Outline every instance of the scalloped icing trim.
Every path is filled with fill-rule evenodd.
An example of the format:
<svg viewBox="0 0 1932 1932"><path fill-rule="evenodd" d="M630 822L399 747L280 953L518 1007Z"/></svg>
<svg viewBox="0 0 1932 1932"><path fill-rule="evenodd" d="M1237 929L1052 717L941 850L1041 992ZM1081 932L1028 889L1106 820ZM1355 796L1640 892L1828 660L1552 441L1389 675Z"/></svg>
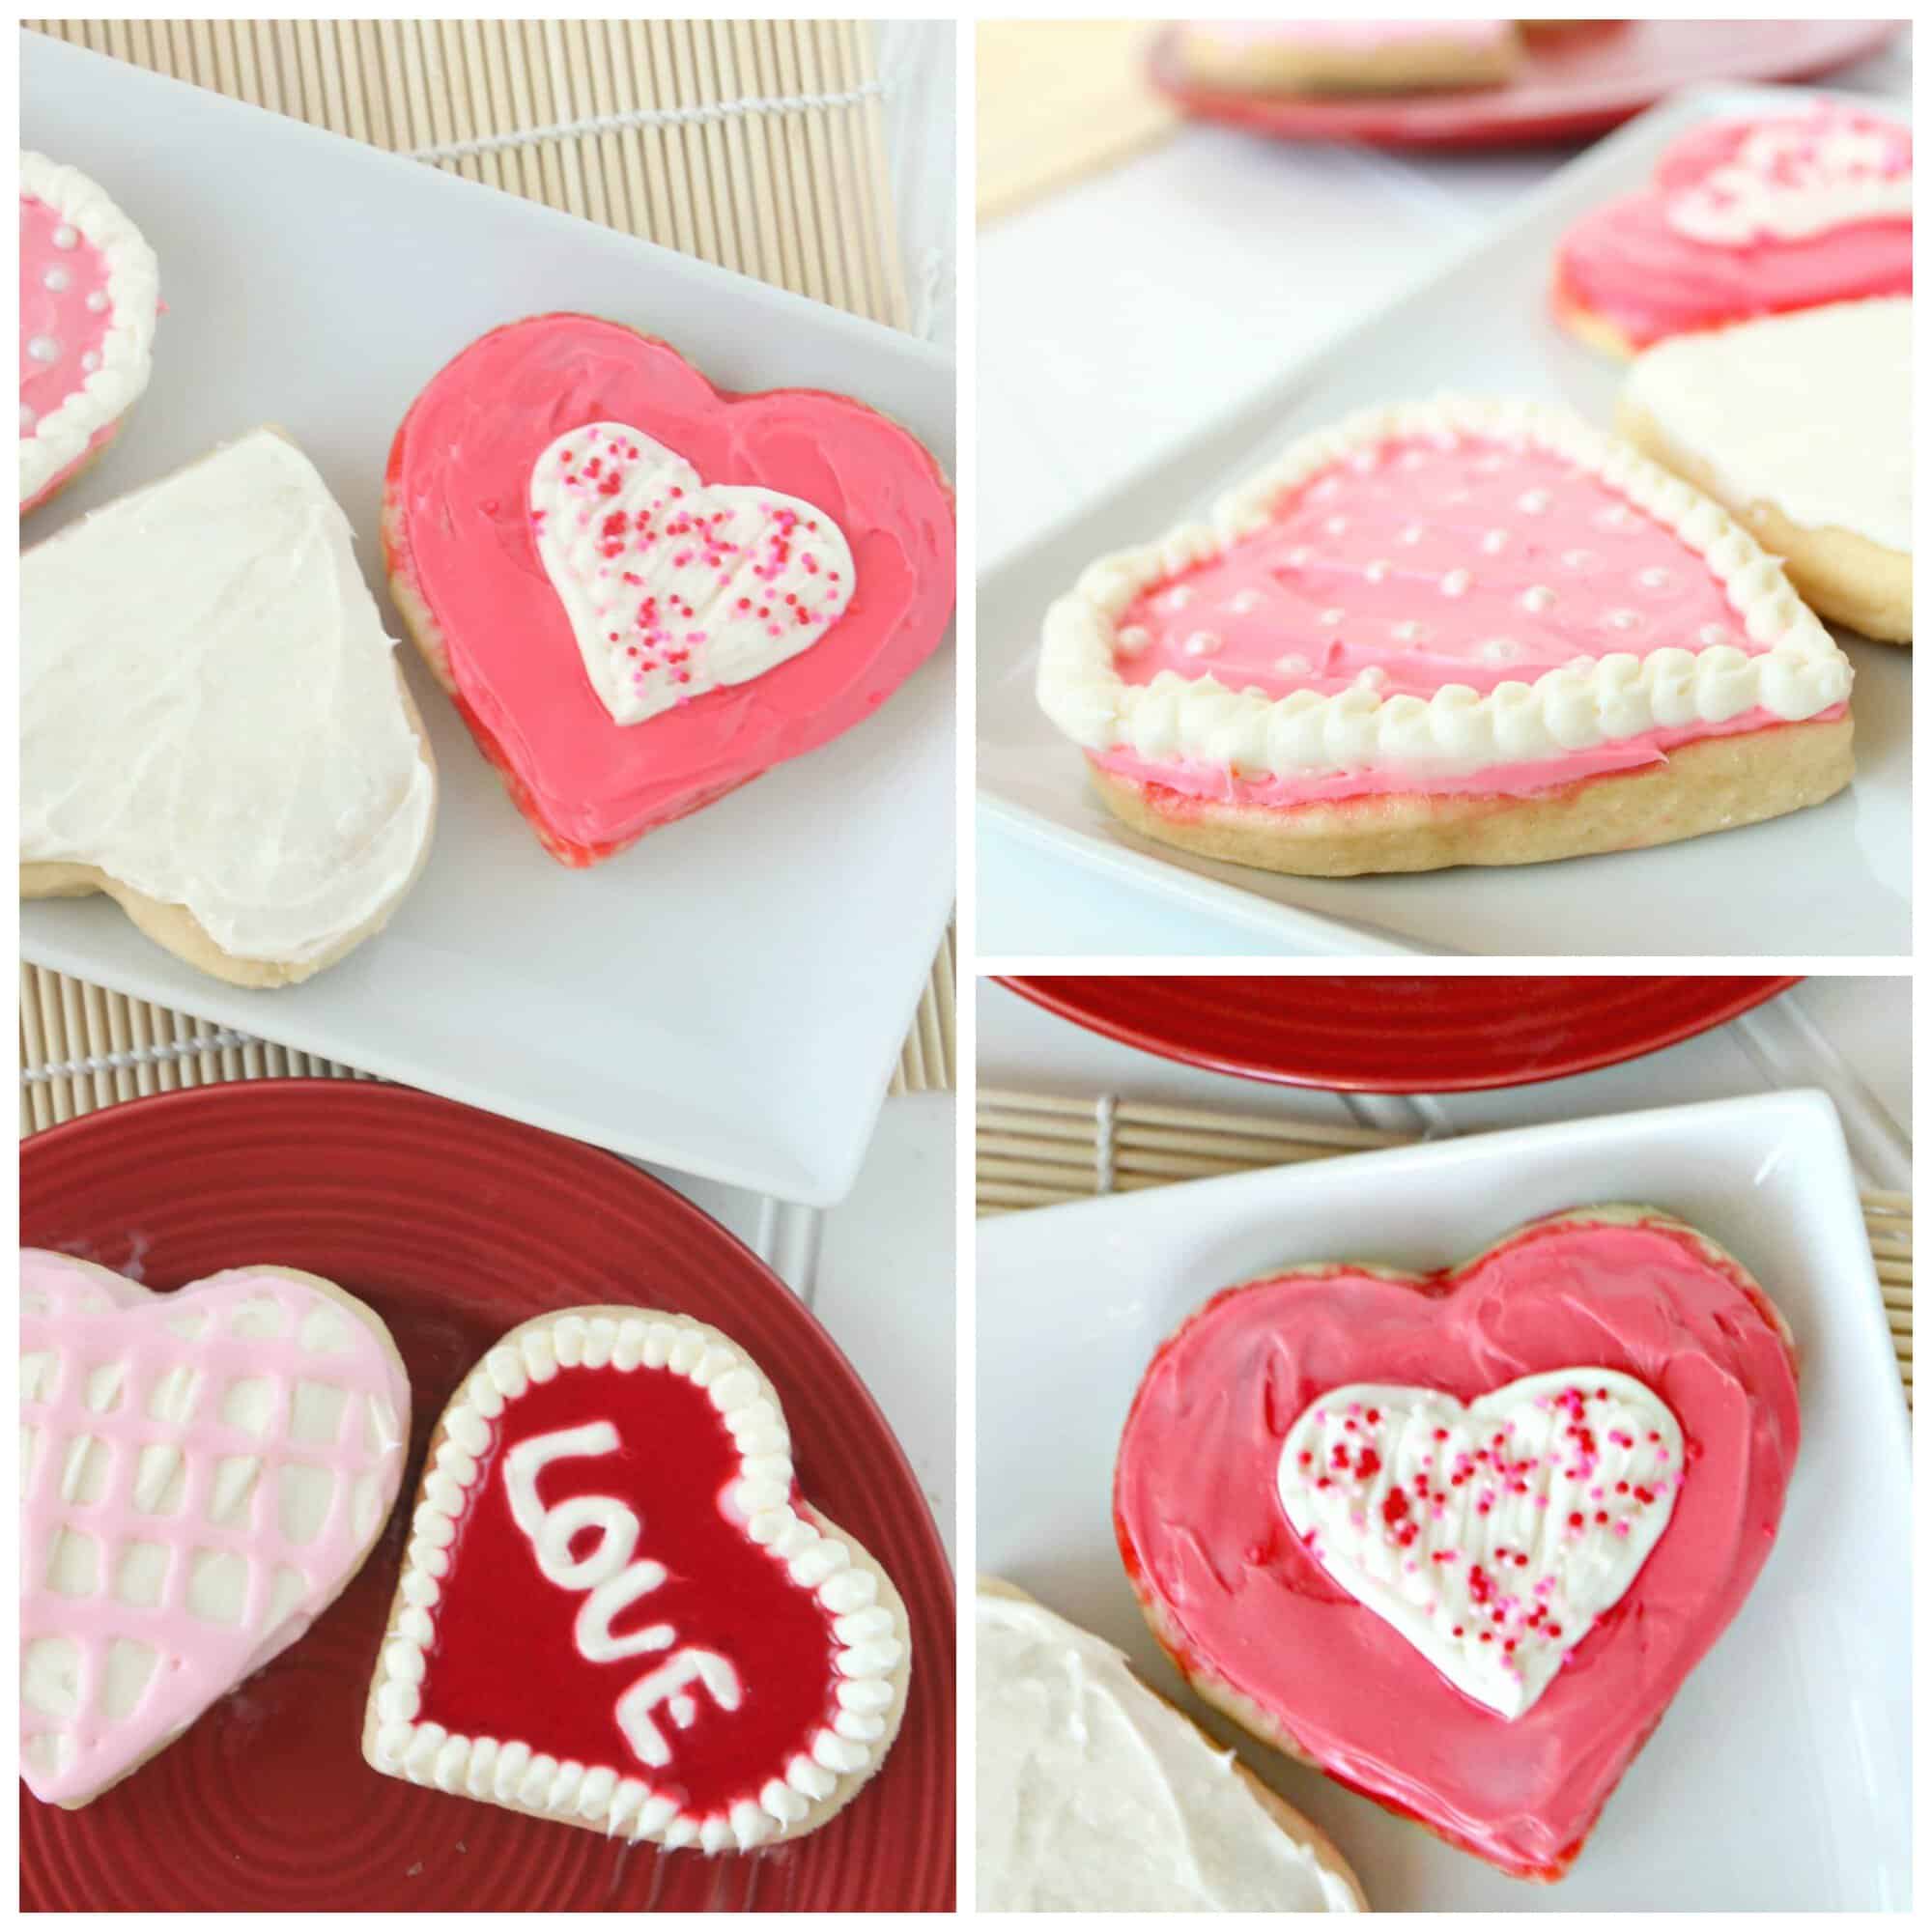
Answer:
<svg viewBox="0 0 1932 1932"><path fill-rule="evenodd" d="M793 1479L789 1432L765 1378L749 1356L687 1321L566 1315L497 1345L477 1364L441 1418L442 1440L423 1479L400 1582L400 1603L378 1666L375 1752L381 1768L422 1785L602 1827L607 1835L713 1852L750 1849L784 1833L836 1794L839 1778L867 1772L898 1696L889 1678L906 1652L906 1635L869 1571L854 1567L845 1545L800 1518L789 1504ZM547 1382L564 1368L669 1369L707 1392L738 1447L741 1467L733 1497L751 1540L785 1562L794 1584L813 1591L833 1618L840 1713L775 1777L721 1813L698 1817L610 1767L556 1760L522 1743L451 1735L439 1724L415 1721L448 1549L490 1438L489 1425L533 1382Z"/></svg>
<svg viewBox="0 0 1932 1932"><path fill-rule="evenodd" d="M79 171L32 151L20 151L20 196L40 200L78 231L105 261L112 322L100 345L101 365L19 439L19 499L25 505L87 453L96 437L123 416L144 391L151 372L152 343L158 311L158 267L153 250L133 223L94 181Z"/></svg>
<svg viewBox="0 0 1932 1932"><path fill-rule="evenodd" d="M1181 524L1155 542L1098 558L1046 613L1036 696L1060 731L1092 753L1126 752L1150 764L1202 763L1253 780L1309 778L1370 771L1427 780L1564 756L1656 730L1723 723L1759 708L1785 723L1813 718L1846 701L1853 679L1849 661L1748 532L1688 484L1567 412L1533 403L1451 396L1366 411L1294 441L1274 464L1216 501L1210 522ZM1758 654L1720 644L1695 653L1676 647L1579 661L1481 695L1468 685L1443 684L1428 698L1357 687L1328 696L1303 689L1273 699L1255 686L1231 691L1210 674L1189 679L1166 669L1142 686L1122 681L1116 668L1118 618L1140 594L1267 527L1289 495L1358 450L1404 437L1444 435L1521 440L1576 465L1669 531L1717 577Z"/></svg>

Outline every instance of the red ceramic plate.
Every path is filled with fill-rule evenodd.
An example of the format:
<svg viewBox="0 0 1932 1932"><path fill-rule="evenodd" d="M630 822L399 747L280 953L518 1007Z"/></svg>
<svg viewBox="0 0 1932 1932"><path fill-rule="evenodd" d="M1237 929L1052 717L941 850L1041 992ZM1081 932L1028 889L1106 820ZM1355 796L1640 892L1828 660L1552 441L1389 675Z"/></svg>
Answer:
<svg viewBox="0 0 1932 1932"><path fill-rule="evenodd" d="M401 1088L305 1080L217 1085L123 1104L32 1137L21 1151L21 1242L71 1252L165 1288L238 1263L273 1260L337 1280L384 1316L411 1371L414 1394L412 1460L396 1516L359 1574L309 1633L122 1784L72 1813L20 1796L21 1907L28 1911L271 1912L761 1910L805 1911L952 1910L954 1897L954 1607L951 1572L919 1487L888 1426L842 1354L799 1300L747 1249L674 1192L605 1152ZM718 1325L755 1356L784 1399L804 1492L869 1547L900 1586L910 1617L915 1664L905 1724L882 1770L841 1814L806 1839L734 1858L637 1847L378 1776L359 1754L363 1703L398 1567L423 1448L446 1399L486 1346L520 1321L556 1307L611 1301L676 1309Z"/></svg>
<svg viewBox="0 0 1932 1932"><path fill-rule="evenodd" d="M1586 977L1066 977L1008 979L1003 982L1048 1009L1126 1044L1203 1067L1277 1083L1343 1091L1436 1094L1539 1082L1612 1065L1668 1045L1729 1020L1797 982L1795 978Z"/></svg>
<svg viewBox="0 0 1932 1932"><path fill-rule="evenodd" d="M1532 35L1523 71L1507 85L1463 91L1352 98L1248 95L1202 86L1188 78L1179 62L1178 34L1172 28L1157 38L1149 57L1153 82L1187 111L1286 139L1350 141L1394 146L1475 146L1536 142L1594 135L1622 123L1678 89L1701 82L1773 82L1813 78L1878 49L1900 23L1896 21L1771 21L1627 20L1581 23L1563 33Z"/></svg>

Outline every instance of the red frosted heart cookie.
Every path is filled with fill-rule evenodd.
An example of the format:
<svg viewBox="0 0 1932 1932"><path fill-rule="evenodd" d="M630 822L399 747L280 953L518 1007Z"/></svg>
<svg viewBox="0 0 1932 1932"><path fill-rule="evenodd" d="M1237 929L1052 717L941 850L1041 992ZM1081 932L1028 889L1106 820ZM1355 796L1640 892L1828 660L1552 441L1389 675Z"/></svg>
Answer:
<svg viewBox="0 0 1932 1932"><path fill-rule="evenodd" d="M1163 1345L1137 1390L1117 1462L1114 1515L1122 1556L1151 1627L1196 1689L1259 1735L1513 1875L1553 1881L1571 1865L1611 1791L1691 1669L1740 1608L1776 1537L1800 1436L1795 1354L1780 1317L1740 1264L1690 1228L1651 1209L1606 1208L1534 1222L1459 1270L1416 1278L1347 1264L1294 1268L1216 1295Z"/></svg>
<svg viewBox="0 0 1932 1932"><path fill-rule="evenodd" d="M1690 131L1663 152L1650 186L1595 210L1571 228L1558 244L1551 299L1558 320L1590 342L1626 357L1662 338L1766 315L1868 297L1909 295L1912 289L1912 134L1907 126L1850 107L1818 101L1775 118L1715 123Z"/></svg>
<svg viewBox="0 0 1932 1932"><path fill-rule="evenodd" d="M668 345L598 318L558 313L509 325L473 343L433 379L407 414L391 449L383 523L392 589L412 637L552 855L585 867L863 721L934 650L952 611L954 560L952 493L930 456L910 434L853 399L811 390L721 393Z"/></svg>
<svg viewBox="0 0 1932 1932"><path fill-rule="evenodd" d="M1297 440L1275 464L1218 501L1210 519L1096 561L1046 614L1037 689L1048 717L1085 751L1102 802L1138 831L1187 850L1286 872L1331 875L1530 861L1658 843L1772 816L1830 797L1851 775L1850 664L1749 533L1687 484L1561 411L1448 397L1372 411Z"/></svg>
<svg viewBox="0 0 1932 1932"><path fill-rule="evenodd" d="M91 179L38 153L20 154L20 347L19 478L22 514L54 495L111 440L148 383L159 295L156 257L132 222Z"/></svg>
<svg viewBox="0 0 1932 1932"><path fill-rule="evenodd" d="M878 1769L902 1719L910 1663L905 1613L891 1581L864 1549L803 1501L793 1476L790 1439L776 1394L757 1367L718 1331L679 1316L611 1306L545 1317L510 1332L467 1378L433 1438L400 1586L368 1704L363 1753L378 1771L627 1839L721 1852L801 1835L831 1818Z"/></svg>

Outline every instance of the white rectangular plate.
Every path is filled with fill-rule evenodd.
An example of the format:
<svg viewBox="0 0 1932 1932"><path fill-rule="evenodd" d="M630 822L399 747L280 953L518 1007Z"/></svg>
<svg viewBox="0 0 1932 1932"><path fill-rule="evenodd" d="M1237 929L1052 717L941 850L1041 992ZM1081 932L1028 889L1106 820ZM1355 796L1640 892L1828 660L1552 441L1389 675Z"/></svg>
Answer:
<svg viewBox="0 0 1932 1932"><path fill-rule="evenodd" d="M1662 148L1695 122L1790 100L1778 90L1728 89L1689 94L1658 107L1560 171L1463 259L1347 333L1173 460L1110 496L980 581L978 595L978 758L981 804L987 819L1119 882L1237 922L1253 933L1257 950L1313 953L1673 954L1901 954L1910 951L1911 653L1841 636L1856 665L1857 781L1826 806L1752 827L1653 849L1525 867L1334 880L1290 878L1195 858L1130 834L1091 794L1080 753L1048 724L1032 697L1040 616L1095 555L1155 536L1261 466L1292 439L1363 407L1452 389L1562 402L1600 425L1609 421L1624 367L1574 341L1549 319L1547 291L1552 249L1563 231L1587 209L1643 183ZM1789 918L1794 901L1808 908L1800 925Z"/></svg>
<svg viewBox="0 0 1932 1932"><path fill-rule="evenodd" d="M441 693L407 647L403 665L434 741L440 778L439 823L427 870L385 932L306 985L243 992L194 973L144 940L104 898L22 906L22 951L30 960L631 1154L807 1203L831 1203L850 1187L947 917L952 892L952 659L943 649L868 722L595 868L573 872L546 856ZM22 532L29 542L265 420L282 425L316 463L350 517L372 588L383 580L378 516L389 442L412 399L451 355L496 325L553 309L582 309L669 339L723 388L816 387L854 394L904 424L953 468L952 362L908 337L631 238L120 63L29 34L22 36L22 141L99 179L157 250L164 300L151 384L112 451Z"/></svg>
<svg viewBox="0 0 1932 1932"><path fill-rule="evenodd" d="M1776 1546L1742 1611L1691 1676L1625 1776L1568 1880L1551 1888L1516 1882L1208 1716L1208 1726L1338 1841L1377 1910L1906 1910L1910 1904L1911 1513L1908 1422L1852 1173L1835 1115L1821 1094L1787 1093L1485 1135L1016 1213L980 1224L978 1284L978 1563L1124 1647L1156 1687L1203 1716L1147 1632L1122 1571L1110 1522L1112 1464L1130 1398L1161 1340L1211 1294L1292 1258L1375 1261L1415 1271L1463 1261L1524 1221L1565 1208L1616 1201L1656 1205L1707 1232L1750 1266L1790 1322L1801 1356L1804 1440Z"/></svg>

